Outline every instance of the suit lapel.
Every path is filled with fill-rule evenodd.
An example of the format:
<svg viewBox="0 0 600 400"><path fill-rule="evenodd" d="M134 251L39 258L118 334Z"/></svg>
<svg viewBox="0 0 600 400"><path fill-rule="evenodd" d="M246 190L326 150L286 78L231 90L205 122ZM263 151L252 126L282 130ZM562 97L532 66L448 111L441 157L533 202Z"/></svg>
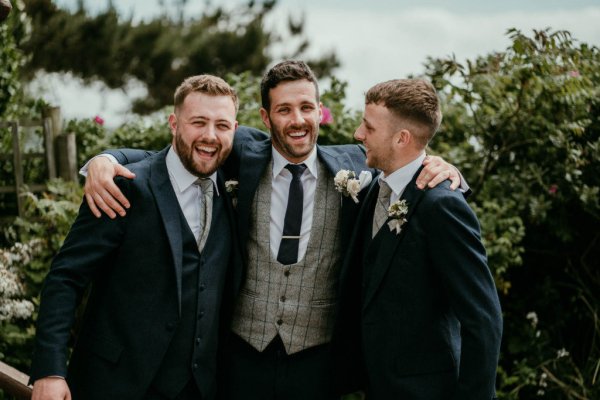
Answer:
<svg viewBox="0 0 600 400"><path fill-rule="evenodd" d="M254 143L246 143L242 149L240 159L239 186L237 204L237 208L239 216L239 223L241 242L242 244L246 243L249 229L251 210L255 194L259 184L262 175L268 166L271 159L271 140Z"/></svg>
<svg viewBox="0 0 600 400"><path fill-rule="evenodd" d="M231 293L233 298L240 288L242 279L242 265L239 252L239 241L238 228L236 222L236 216L232 202L231 196L228 195L224 184L225 180L224 174L222 170L217 170L217 184L220 195L219 197L222 197L229 224L230 225L232 245L232 251L234 255L232 258L233 261L231 267L232 291Z"/></svg>
<svg viewBox="0 0 600 400"><path fill-rule="evenodd" d="M411 219L420 202L425 191L417 188L416 183L416 178L424 167L421 167L415 174L400 198L406 200L408 206L407 221L402 227L401 233L397 234L389 229L386 222L367 247L367 252L379 250L378 254L373 255L375 262L371 265L370 270L365 271L365 297L362 310L366 309L377 291L387 271L392 265L394 261L393 257L410 227ZM378 190L374 190L375 194L369 193L373 197L377 197ZM370 226L365 226L366 231L372 228ZM373 212L367 214L372 217ZM371 201L374 199L370 197Z"/></svg>
<svg viewBox="0 0 600 400"><path fill-rule="evenodd" d="M319 158L325 165L332 178L341 170L344 169L354 171L357 175L362 171L358 171L350 156L346 152L338 153L333 153L326 147L317 145L317 154ZM361 205L356 203L350 197L342 196L340 193L341 199L341 210L340 214L341 224L342 243L348 243Z"/></svg>
<svg viewBox="0 0 600 400"><path fill-rule="evenodd" d="M168 148L158 153L152 163L150 169L150 174L149 185L154 197L165 229L172 254L176 280L179 311L181 315L181 311L182 249L181 222L178 201L171 184L168 173L165 159Z"/></svg>

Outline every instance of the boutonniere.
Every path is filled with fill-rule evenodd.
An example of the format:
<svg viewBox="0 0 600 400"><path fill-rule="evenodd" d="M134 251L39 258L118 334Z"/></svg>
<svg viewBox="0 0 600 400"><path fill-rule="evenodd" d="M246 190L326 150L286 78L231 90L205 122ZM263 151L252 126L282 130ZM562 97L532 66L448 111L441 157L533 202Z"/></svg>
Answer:
<svg viewBox="0 0 600 400"><path fill-rule="evenodd" d="M408 213L408 205L405 199L394 201L388 209L388 216L392 219L387 223L391 231L397 234L401 233L401 228L407 221L406 217Z"/></svg>
<svg viewBox="0 0 600 400"><path fill-rule="evenodd" d="M237 205L237 191L239 184L240 183L236 180L229 180L225 182L225 187L227 194L228 192L231 198L234 209Z"/></svg>
<svg viewBox="0 0 600 400"><path fill-rule="evenodd" d="M339 170L334 179L335 189L347 197L351 197L355 203L358 203L358 193L372 182L372 174L368 171L361 171L357 179L354 171L346 170Z"/></svg>

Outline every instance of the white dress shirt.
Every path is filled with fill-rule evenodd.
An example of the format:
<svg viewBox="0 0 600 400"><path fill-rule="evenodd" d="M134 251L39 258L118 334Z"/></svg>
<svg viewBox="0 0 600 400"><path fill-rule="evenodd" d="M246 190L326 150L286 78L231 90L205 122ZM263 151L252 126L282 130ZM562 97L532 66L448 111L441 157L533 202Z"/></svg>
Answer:
<svg viewBox="0 0 600 400"><path fill-rule="evenodd" d="M412 179L414 175L421 166L426 156L425 152L424 152L414 160L387 176L381 176L379 181L385 181L390 187L392 191L390 198L389 205L398 200L401 196L405 189Z"/></svg>
<svg viewBox="0 0 600 400"><path fill-rule="evenodd" d="M272 254L276 258L278 253L283 232L284 222L287 206L289 194L289 188L292 178L292 173L284 167L290 162L283 157L274 147L272 151L273 168L270 219L270 246ZM314 199L317 183L317 153L315 147L306 160L302 163L306 165L306 169L301 177L301 181L303 186L303 206L302 221L298 252L298 262L303 259L308 245L312 224Z"/></svg>
<svg viewBox="0 0 600 400"><path fill-rule="evenodd" d="M197 241L201 234L200 230L202 193L200 185L194 185L198 178L187 170L182 163L179 157L172 147L168 151L166 158L166 165L171 183L181 209L190 228ZM213 183L213 195L219 195L216 183L216 172L209 177Z"/></svg>

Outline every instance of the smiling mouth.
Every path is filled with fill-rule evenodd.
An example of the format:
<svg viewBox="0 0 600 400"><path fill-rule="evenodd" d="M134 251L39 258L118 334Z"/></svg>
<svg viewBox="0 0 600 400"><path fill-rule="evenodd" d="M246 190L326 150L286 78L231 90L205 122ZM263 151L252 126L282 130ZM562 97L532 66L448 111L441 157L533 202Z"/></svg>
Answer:
<svg viewBox="0 0 600 400"><path fill-rule="evenodd" d="M217 151L217 148L215 147L203 145L199 145L194 147L195 151L201 155L202 156L211 157L215 155Z"/></svg>
<svg viewBox="0 0 600 400"><path fill-rule="evenodd" d="M304 130L300 131L293 131L288 133L288 136L294 139L298 139L306 137L308 135L308 131Z"/></svg>

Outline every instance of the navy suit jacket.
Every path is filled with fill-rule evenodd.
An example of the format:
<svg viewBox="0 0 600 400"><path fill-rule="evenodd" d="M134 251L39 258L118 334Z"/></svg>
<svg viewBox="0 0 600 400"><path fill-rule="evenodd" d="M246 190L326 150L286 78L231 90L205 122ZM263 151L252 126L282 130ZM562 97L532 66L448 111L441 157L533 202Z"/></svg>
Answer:
<svg viewBox="0 0 600 400"><path fill-rule="evenodd" d="M31 381L50 375L66 376L75 398L96 399L110 399L141 398L154 378L179 322L181 310L182 242L182 220L180 209L168 175L165 161L166 149L130 167L137 177L133 180L117 180L121 189L133 205L125 217L112 220L103 215L99 220L90 211L85 201L60 251L53 262L42 291L42 300L38 319L35 349L31 372ZM241 278L241 263L235 234L232 234L232 253L221 255L230 260L228 271L215 271L217 282L228 282L209 290L215 290L215 313L219 313L219 308L231 310L235 291ZM92 287L67 372L68 346L76 308L90 282ZM231 232L235 232L231 201L226 195L223 179L219 174L218 183L219 191L224 198L226 212L229 217L227 221L212 221L210 236L220 237L220 226L230 226Z"/></svg>
<svg viewBox="0 0 600 400"><path fill-rule="evenodd" d="M239 185L235 195L237 199L236 211L242 252L246 254L245 244L249 234L252 202L261 177L270 163L272 156L272 146L270 136L259 130L241 125L236 131L232 152L223 167L226 178L237 180ZM355 359L353 354L346 351L346 345L341 345L342 342L354 342L355 332L349 331L348 327L357 325L343 323L339 317L335 331L333 351L336 359L335 384L337 392L346 393L359 388L360 384L358 378L362 372L354 367L362 367L362 363ZM366 159L364 149L358 145L317 146L317 157L325 166L332 180L339 170L345 169L354 171L358 176L362 170L369 170L375 178L377 171L368 168L365 163ZM359 193L359 203L355 203L351 198L340 195L341 202L340 227L342 245L345 249L350 240L366 190ZM106 151L117 159L119 163L124 164L137 161L154 153L146 150L122 149ZM342 288L350 281L356 281L359 277L343 267L340 272L338 288ZM348 314L349 319L357 316Z"/></svg>
<svg viewBox="0 0 600 400"><path fill-rule="evenodd" d="M434 189L420 190L414 184L419 170L402 195L408 204L407 221L398 235L385 224L371 240L372 222L379 185L374 181L366 197L345 263L347 269L363 275L361 285L347 286L343 295L343 308L347 314L360 314L363 356L367 373L368 399L433 400L437 399L482 400L493 398L502 327L501 311L493 279L487 266L485 251L481 243L478 221L461 193L450 190L448 180Z"/></svg>

